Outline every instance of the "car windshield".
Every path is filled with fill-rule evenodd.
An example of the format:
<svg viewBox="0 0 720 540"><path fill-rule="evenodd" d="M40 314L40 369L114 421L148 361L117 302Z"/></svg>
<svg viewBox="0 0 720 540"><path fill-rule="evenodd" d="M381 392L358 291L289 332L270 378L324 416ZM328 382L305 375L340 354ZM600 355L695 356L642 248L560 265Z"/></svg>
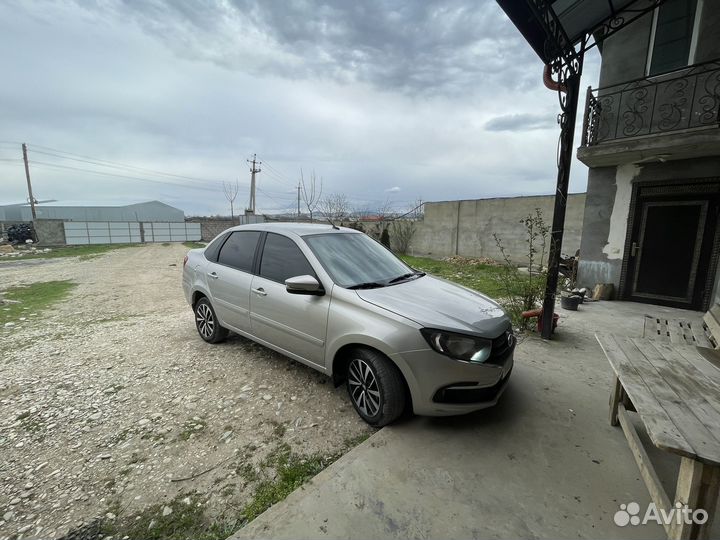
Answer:
<svg viewBox="0 0 720 540"><path fill-rule="evenodd" d="M406 265L382 245L364 234L360 233L337 233L307 236L304 239L335 283L344 288L379 287L386 286L391 281L401 277L415 275L415 271Z"/></svg>

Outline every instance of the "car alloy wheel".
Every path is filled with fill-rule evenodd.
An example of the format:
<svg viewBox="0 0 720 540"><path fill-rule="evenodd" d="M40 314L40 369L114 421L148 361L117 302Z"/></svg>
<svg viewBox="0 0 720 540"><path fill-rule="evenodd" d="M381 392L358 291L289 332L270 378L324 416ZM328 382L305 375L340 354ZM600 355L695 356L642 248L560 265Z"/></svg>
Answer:
<svg viewBox="0 0 720 540"><path fill-rule="evenodd" d="M376 417L381 409L381 395L377 380L373 371L369 364L363 360L356 358L351 361L348 370L348 381L351 398L358 409L367 417Z"/></svg>
<svg viewBox="0 0 720 540"><path fill-rule="evenodd" d="M203 338L210 339L213 335L215 324L213 313L209 306L205 303L202 303L196 307L196 324L199 332Z"/></svg>

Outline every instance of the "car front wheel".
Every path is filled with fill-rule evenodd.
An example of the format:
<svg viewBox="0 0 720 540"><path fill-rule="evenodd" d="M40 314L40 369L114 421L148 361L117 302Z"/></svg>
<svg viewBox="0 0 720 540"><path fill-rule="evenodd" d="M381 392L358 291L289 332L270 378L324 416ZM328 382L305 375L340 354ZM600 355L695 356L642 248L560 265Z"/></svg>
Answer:
<svg viewBox="0 0 720 540"><path fill-rule="evenodd" d="M403 412L405 405L405 388L400 371L392 362L383 355L373 350L360 348L351 351L347 375L347 387L351 402L359 415L369 424L375 427L382 427L396 420Z"/></svg>
<svg viewBox="0 0 720 540"><path fill-rule="evenodd" d="M220 326L213 308L211 304L207 298L203 297L195 303L194 310L196 327L199 334L202 339L209 343L218 343L224 340L228 334L228 330Z"/></svg>

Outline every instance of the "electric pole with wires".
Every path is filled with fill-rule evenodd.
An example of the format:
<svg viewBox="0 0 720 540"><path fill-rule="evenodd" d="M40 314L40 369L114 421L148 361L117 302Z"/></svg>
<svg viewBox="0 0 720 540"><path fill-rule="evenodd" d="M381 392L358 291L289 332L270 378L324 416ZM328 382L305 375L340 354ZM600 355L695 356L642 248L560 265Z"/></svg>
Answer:
<svg viewBox="0 0 720 540"><path fill-rule="evenodd" d="M27 152L27 144L22 142L22 148L24 164L25 169L28 192L29 199L33 221L36 219L36 211L35 207L36 201L33 195L30 176L28 159Z"/></svg>
<svg viewBox="0 0 720 540"><path fill-rule="evenodd" d="M256 207L256 181L255 177L256 173L262 172L260 171L262 170L258 167L262 162L256 160L256 154L254 154L252 160L247 160L248 163L251 163L251 169L250 167L251 175L250 198L249 206L247 210L249 214L250 213L254 214Z"/></svg>

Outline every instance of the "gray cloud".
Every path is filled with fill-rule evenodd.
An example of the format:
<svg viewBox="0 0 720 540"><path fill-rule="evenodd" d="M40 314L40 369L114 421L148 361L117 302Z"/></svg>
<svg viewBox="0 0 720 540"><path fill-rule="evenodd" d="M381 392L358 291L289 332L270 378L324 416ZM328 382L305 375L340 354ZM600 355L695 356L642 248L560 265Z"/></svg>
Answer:
<svg viewBox="0 0 720 540"><path fill-rule="evenodd" d="M551 129L557 127L556 115L550 114L516 113L518 114L511 114L495 117L486 122L485 129L489 131L519 131L543 129Z"/></svg>
<svg viewBox="0 0 720 540"><path fill-rule="evenodd" d="M342 82L366 82L378 88L404 91L410 93L459 93L483 81L504 87L522 85L537 75L525 68L536 59L518 36L508 33L504 15L494 2L468 2L461 0L432 0L417 2L370 0L361 2L300 0L285 2L253 0L233 0L229 2L156 2L147 4L128 2L122 6L145 31L163 40L179 54L191 58L212 61L224 67L256 74L271 74L294 78L324 78Z"/></svg>
<svg viewBox="0 0 720 540"><path fill-rule="evenodd" d="M17 142L29 142L34 187L38 198L74 202L117 204L157 198L193 213L227 212L219 181L241 178L241 198L247 199L248 174L245 159L254 153L270 166L259 175L258 205L263 212L296 208L296 186L300 169L317 171L328 193L345 193L355 206L376 207L389 198L396 208L408 208L417 197L434 200L553 192L556 138L540 127L555 129L556 95L542 87L540 63L493 1L320 2L178 1L74 3L70 0L49 3L0 2L0 49L13 52L0 58L0 69L9 83L0 86L3 120L0 124L0 203L24 200L25 180ZM153 176L143 181L91 174L96 165L40 154L40 146L214 181L191 188ZM584 190L587 171L574 163L571 190ZM596 83L597 59L586 61L587 84ZM402 191L384 193L391 186L402 186Z"/></svg>

